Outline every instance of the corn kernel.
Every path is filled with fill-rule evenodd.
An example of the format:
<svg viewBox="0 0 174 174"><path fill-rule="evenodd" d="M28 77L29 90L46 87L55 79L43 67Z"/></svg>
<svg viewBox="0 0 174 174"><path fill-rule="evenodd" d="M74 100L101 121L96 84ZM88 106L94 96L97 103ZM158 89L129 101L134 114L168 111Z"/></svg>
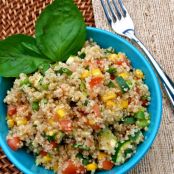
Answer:
<svg viewBox="0 0 174 174"><path fill-rule="evenodd" d="M8 119L7 123L9 128L15 127L14 126L14 120L12 119Z"/></svg>
<svg viewBox="0 0 174 174"><path fill-rule="evenodd" d="M84 79L90 76L90 72L87 70L85 70L81 75L81 79Z"/></svg>
<svg viewBox="0 0 174 174"><path fill-rule="evenodd" d="M98 160L102 160L106 158L107 158L108 155L102 152L99 152L98 156Z"/></svg>
<svg viewBox="0 0 174 174"><path fill-rule="evenodd" d="M113 92L108 92L102 96L102 100L105 102L109 100L115 99L116 98L116 94Z"/></svg>
<svg viewBox="0 0 174 174"><path fill-rule="evenodd" d="M92 75L95 76L102 76L102 73L98 67L97 69L93 69L92 71Z"/></svg>
<svg viewBox="0 0 174 174"><path fill-rule="evenodd" d="M116 103L111 100L110 100L106 102L106 106L109 108L112 108L116 106Z"/></svg>
<svg viewBox="0 0 174 174"><path fill-rule="evenodd" d="M114 62L120 57L116 54L110 54L108 57L109 60L113 62Z"/></svg>
<svg viewBox="0 0 174 174"><path fill-rule="evenodd" d="M53 119L49 119L48 122L49 124L53 126L55 122L54 121Z"/></svg>
<svg viewBox="0 0 174 174"><path fill-rule="evenodd" d="M45 155L43 158L43 163L50 163L52 159L49 155Z"/></svg>
<svg viewBox="0 0 174 174"><path fill-rule="evenodd" d="M128 100L121 100L120 105L121 108L124 109L128 108Z"/></svg>
<svg viewBox="0 0 174 174"><path fill-rule="evenodd" d="M135 76L138 78L143 79L144 77L144 75L142 71L138 69L135 71Z"/></svg>
<svg viewBox="0 0 174 174"><path fill-rule="evenodd" d="M61 119L65 117L67 113L66 112L64 109L57 109L56 112L59 118Z"/></svg>
<svg viewBox="0 0 174 174"><path fill-rule="evenodd" d="M90 119L88 121L89 125L94 125L96 122L94 120Z"/></svg>
<svg viewBox="0 0 174 174"><path fill-rule="evenodd" d="M123 59L127 57L122 53L118 53L118 57L122 59Z"/></svg>
<svg viewBox="0 0 174 174"><path fill-rule="evenodd" d="M129 78L129 73L125 72L124 73L120 73L119 76L126 80L127 79Z"/></svg>
<svg viewBox="0 0 174 174"><path fill-rule="evenodd" d="M50 136L53 136L55 134L56 130L50 130L52 131L47 131L47 133L46 134Z"/></svg>
<svg viewBox="0 0 174 174"><path fill-rule="evenodd" d="M87 171L95 171L97 168L97 164L95 163L90 163L92 164L88 164L86 167Z"/></svg>
<svg viewBox="0 0 174 174"><path fill-rule="evenodd" d="M56 171L57 171L59 167L56 163L53 167L53 170Z"/></svg>
<svg viewBox="0 0 174 174"><path fill-rule="evenodd" d="M21 118L16 120L17 126L24 125L26 125L28 121L27 120L26 118Z"/></svg>

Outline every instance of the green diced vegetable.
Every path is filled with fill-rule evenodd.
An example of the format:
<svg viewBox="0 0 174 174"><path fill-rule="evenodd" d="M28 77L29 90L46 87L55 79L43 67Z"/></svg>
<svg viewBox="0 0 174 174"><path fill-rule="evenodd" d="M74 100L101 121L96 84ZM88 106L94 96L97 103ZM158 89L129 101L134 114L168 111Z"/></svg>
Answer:
<svg viewBox="0 0 174 174"><path fill-rule="evenodd" d="M145 128L150 124L150 120L137 120L136 123L137 126L141 128Z"/></svg>
<svg viewBox="0 0 174 174"><path fill-rule="evenodd" d="M133 117L127 117L123 119L123 122L126 124L134 124L136 121L137 120Z"/></svg>
<svg viewBox="0 0 174 174"><path fill-rule="evenodd" d="M62 75L63 74L67 74L65 75L71 76L72 75L72 71L71 71L67 68L62 68L64 67L60 68L57 72L58 73Z"/></svg>
<svg viewBox="0 0 174 174"><path fill-rule="evenodd" d="M116 75L117 71L117 69L113 67L109 67L109 69L105 72L107 72L113 75Z"/></svg>
<svg viewBox="0 0 174 174"><path fill-rule="evenodd" d="M135 132L134 135L130 135L129 138L132 143L138 144L143 141L144 137L143 133L141 132L143 131L137 131L139 132Z"/></svg>
<svg viewBox="0 0 174 174"><path fill-rule="evenodd" d="M104 52L106 54L112 54L116 51L112 48L107 48L109 49L105 49Z"/></svg>
<svg viewBox="0 0 174 174"><path fill-rule="evenodd" d="M50 135L45 135L46 138L49 142L57 140L56 139L56 135L58 134L54 133L51 137Z"/></svg>
<svg viewBox="0 0 174 174"><path fill-rule="evenodd" d="M47 84L41 84L41 88L44 90L48 90L49 85Z"/></svg>
<svg viewBox="0 0 174 174"><path fill-rule="evenodd" d="M145 120L145 113L142 111L140 111L136 113L135 116L138 120Z"/></svg>
<svg viewBox="0 0 174 174"><path fill-rule="evenodd" d="M77 158L82 159L84 158L82 154L80 153L79 152L76 156Z"/></svg>
<svg viewBox="0 0 174 174"><path fill-rule="evenodd" d="M126 82L130 89L133 87L133 83L129 80L126 81Z"/></svg>
<svg viewBox="0 0 174 174"><path fill-rule="evenodd" d="M115 84L111 81L110 81L107 86L110 88L114 88L115 86Z"/></svg>
<svg viewBox="0 0 174 174"><path fill-rule="evenodd" d="M124 155L126 159L130 157L133 153L134 152L133 149L129 149L129 148L125 150Z"/></svg>
<svg viewBox="0 0 174 174"><path fill-rule="evenodd" d="M44 104L47 104L48 102L49 101L45 98L40 101Z"/></svg>
<svg viewBox="0 0 174 174"><path fill-rule="evenodd" d="M110 152L114 151L115 148L117 144L117 139L115 135L114 137L114 134L110 131L112 130L110 130L106 128L107 129L103 129L100 133L98 138L99 140L99 148L100 150L104 150Z"/></svg>
<svg viewBox="0 0 174 174"><path fill-rule="evenodd" d="M39 70L41 74L45 75L45 72L50 68L50 64L44 64L40 66L39 65Z"/></svg>
<svg viewBox="0 0 174 174"><path fill-rule="evenodd" d="M32 108L34 111L38 111L39 109L39 103L40 102L36 101L32 103Z"/></svg>
<svg viewBox="0 0 174 174"><path fill-rule="evenodd" d="M82 81L81 80L80 86L80 90L84 92L85 90L86 92L86 86L84 82Z"/></svg>
<svg viewBox="0 0 174 174"><path fill-rule="evenodd" d="M86 57L86 53L83 52L78 56L82 59L84 59Z"/></svg>
<svg viewBox="0 0 174 174"><path fill-rule="evenodd" d="M131 141L128 140L128 141L118 144L120 145L116 148L116 151L115 155L112 156L112 161L115 163L120 164L124 162L125 162L125 159L126 161L128 154L127 156L127 152L130 152L130 149L134 149L133 144L132 146Z"/></svg>
<svg viewBox="0 0 174 174"><path fill-rule="evenodd" d="M89 102L90 101L86 100L85 101L84 105L87 106Z"/></svg>
<svg viewBox="0 0 174 174"><path fill-rule="evenodd" d="M151 101L150 100L150 96L149 95L145 95L140 98L143 100Z"/></svg>
<svg viewBox="0 0 174 174"><path fill-rule="evenodd" d="M76 156L77 158L82 159L82 164L85 166L89 164L90 163L90 159L92 159L88 156L84 156L80 153L79 152Z"/></svg>
<svg viewBox="0 0 174 174"><path fill-rule="evenodd" d="M25 79L20 81L20 86L25 86L23 85L31 86L31 84L28 78L29 77L25 78Z"/></svg>
<svg viewBox="0 0 174 174"><path fill-rule="evenodd" d="M90 148L84 145L80 144L74 144L73 147L76 148L84 150L88 150L86 151L90 150Z"/></svg>
<svg viewBox="0 0 174 174"><path fill-rule="evenodd" d="M116 81L121 89L123 93L127 92L130 88L126 82L122 77L118 76L117 78L116 76Z"/></svg>

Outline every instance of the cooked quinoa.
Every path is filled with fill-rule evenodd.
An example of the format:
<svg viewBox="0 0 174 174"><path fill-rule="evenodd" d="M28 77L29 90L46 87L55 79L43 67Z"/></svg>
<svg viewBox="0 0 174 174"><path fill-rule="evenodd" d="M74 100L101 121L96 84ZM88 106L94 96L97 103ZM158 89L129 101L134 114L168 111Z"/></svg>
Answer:
<svg viewBox="0 0 174 174"><path fill-rule="evenodd" d="M24 147L28 147L28 151L33 153L36 158L36 164L63 174L71 174L93 172L97 170L110 170L115 165L119 165L123 163L135 153L138 144L143 142L144 137L142 132L146 131L150 122L150 117L147 111L147 107L150 101L150 94L147 86L144 82L144 73L139 69L134 69L131 65L131 63L124 53L116 53L112 48L104 49L100 48L97 44L91 41L87 41L83 49L79 52L77 56L71 56L66 63L60 62L50 66L45 72L43 67L32 75L20 74L19 78L14 81L13 88L8 92L4 102L8 104L7 123L9 127L9 132L7 138L8 145L14 150Z"/></svg>

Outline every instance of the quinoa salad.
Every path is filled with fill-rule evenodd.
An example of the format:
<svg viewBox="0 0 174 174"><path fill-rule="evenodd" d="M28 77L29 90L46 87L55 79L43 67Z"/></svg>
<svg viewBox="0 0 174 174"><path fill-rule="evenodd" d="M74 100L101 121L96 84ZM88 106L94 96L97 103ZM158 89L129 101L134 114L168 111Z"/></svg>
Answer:
<svg viewBox="0 0 174 174"><path fill-rule="evenodd" d="M116 52L112 48L104 49L100 48L97 44L90 40L85 43L81 51L75 56L71 56L65 63L59 62L48 67L42 67L35 73L28 75L21 73L19 78L15 79L13 87L8 92L4 102L8 104L7 119L7 123L9 128L9 132L7 136L7 144L15 151L23 147L27 147L29 153L33 153L36 159L36 164L41 165L48 169L60 174L77 174L94 173L99 170L110 170L115 166L121 165L135 153L137 147L144 139L143 132L147 130L150 123L150 116L147 110L150 100L150 93L148 87L144 82L145 77L142 70L133 68L130 61L124 53Z"/></svg>

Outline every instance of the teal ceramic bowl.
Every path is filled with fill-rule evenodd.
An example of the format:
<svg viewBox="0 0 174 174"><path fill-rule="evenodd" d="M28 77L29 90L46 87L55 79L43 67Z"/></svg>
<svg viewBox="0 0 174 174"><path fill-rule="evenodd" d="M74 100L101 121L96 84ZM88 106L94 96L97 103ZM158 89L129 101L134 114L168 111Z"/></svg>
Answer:
<svg viewBox="0 0 174 174"><path fill-rule="evenodd" d="M138 50L124 39L116 35L109 32L94 28L88 27L87 30L87 37L92 39L98 43L101 47L105 48L112 47L118 51L123 52L128 56L132 63L133 67L142 69L145 74L146 79L145 82L149 87L151 94L151 99L152 97L151 103L148 109L151 115L151 123L149 129L145 134L145 141L137 147L137 152L127 162L120 166L114 168L110 171L102 171L97 173L104 174L122 174L127 172L135 166L144 156L147 152L151 146L157 134L160 125L162 112L162 98L159 83L155 74L151 66L148 62ZM16 152L12 151L8 146L6 142L6 136L8 132L8 128L6 122L6 106L3 102L3 100L6 95L7 91L12 85L13 79L0 78L0 89L1 87L0 94L0 145L3 150L7 156L15 166L25 174L53 174L53 172L47 170L42 167L35 166L35 161L33 155L26 153L25 149L22 149Z"/></svg>

